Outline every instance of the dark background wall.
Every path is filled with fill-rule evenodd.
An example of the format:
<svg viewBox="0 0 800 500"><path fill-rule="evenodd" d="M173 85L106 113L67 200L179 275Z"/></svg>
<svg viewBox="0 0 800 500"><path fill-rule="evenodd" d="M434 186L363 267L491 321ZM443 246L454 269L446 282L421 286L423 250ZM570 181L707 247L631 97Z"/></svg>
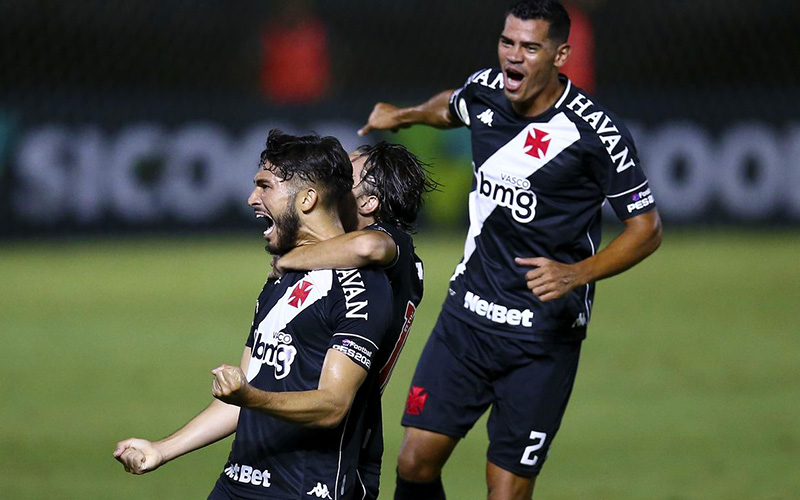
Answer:
<svg viewBox="0 0 800 500"><path fill-rule="evenodd" d="M376 100L413 104L440 90L459 86L473 70L496 64L495 45L507 3L471 0L336 1L332 2L81 0L2 0L0 4L0 190L0 234L34 233L56 222L33 216L26 200L36 196L54 174L71 183L83 166L110 175L119 170L135 171L134 181L111 183L152 200L180 139L205 152L186 161L205 173L241 164L241 175L229 175L230 183L242 181L253 164L245 159L258 151L257 136L275 124L297 132L311 130L340 136L347 147L357 144L355 133ZM573 3L587 15L594 33L595 97L621 115L633 131L666 218L686 222L794 224L800 217L800 178L796 143L800 138L800 40L795 31L800 19L800 3L789 0L587 0ZM262 91L262 37L275 26L293 22L287 4L319 20L327 35L329 83L321 98L286 104ZM462 131L442 135L427 131L397 138L442 166L441 175L453 185L461 185L469 164L468 141ZM87 215L71 201L75 193L64 192L55 206L61 213L59 227L91 231L119 227L101 186L90 188L75 188L98 205ZM120 148L143 126L149 127L149 139L138 136L150 156L131 156L134 167L120 161ZM243 212L230 208L190 224L194 229L235 223ZM132 223L140 229L186 222L174 214ZM86 160L94 136L99 153ZM209 149L217 150L217 166L208 159ZM207 196L221 196L222 188L206 190ZM460 172L447 164L467 164Z"/></svg>

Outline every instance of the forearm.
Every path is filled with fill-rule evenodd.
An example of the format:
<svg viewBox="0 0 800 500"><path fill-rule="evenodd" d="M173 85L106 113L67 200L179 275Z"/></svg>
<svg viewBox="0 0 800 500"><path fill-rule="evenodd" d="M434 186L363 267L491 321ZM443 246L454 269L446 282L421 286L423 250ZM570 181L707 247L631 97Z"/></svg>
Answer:
<svg viewBox="0 0 800 500"><path fill-rule="evenodd" d="M427 101L416 106L401 108L397 110L399 122L403 125L423 124L442 129L457 127L460 123L454 118L450 112L449 105L449 100L454 90L450 89L439 93L434 96Z"/></svg>
<svg viewBox="0 0 800 500"><path fill-rule="evenodd" d="M654 211L635 217L636 221L626 222L625 229L602 250L596 254L576 264L579 271L579 284L584 284L608 278L623 272L637 264L653 253L661 244L661 222L658 213Z"/></svg>
<svg viewBox="0 0 800 500"><path fill-rule="evenodd" d="M383 233L368 230L352 232L311 245L307 245L296 248L281 257L276 263L279 271L284 272L288 270L339 269L357 268L374 264L387 265L393 260L396 254L396 247L392 238Z"/></svg>
<svg viewBox="0 0 800 500"><path fill-rule="evenodd" d="M227 404L215 399L210 405L179 430L167 437L154 443L163 456L166 462L206 446L222 439L234 433L238 422L239 407Z"/></svg>
<svg viewBox="0 0 800 500"><path fill-rule="evenodd" d="M242 402L242 406L259 411L274 417L302 426L326 428L336 427L344 417L349 409L351 401L346 400L331 391L323 390L316 390L297 392L268 392L257 389L250 386Z"/></svg>

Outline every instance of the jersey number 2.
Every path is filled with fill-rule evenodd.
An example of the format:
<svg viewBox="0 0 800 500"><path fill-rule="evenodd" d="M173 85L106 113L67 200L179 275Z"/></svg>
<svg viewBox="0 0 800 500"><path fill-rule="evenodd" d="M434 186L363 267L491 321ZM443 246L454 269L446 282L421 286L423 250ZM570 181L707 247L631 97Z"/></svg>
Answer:
<svg viewBox="0 0 800 500"><path fill-rule="evenodd" d="M543 432L531 431L529 438L534 440L534 444L526 447L520 461L521 464L531 466L535 465L538 461L538 456L534 454L544 446L547 435Z"/></svg>

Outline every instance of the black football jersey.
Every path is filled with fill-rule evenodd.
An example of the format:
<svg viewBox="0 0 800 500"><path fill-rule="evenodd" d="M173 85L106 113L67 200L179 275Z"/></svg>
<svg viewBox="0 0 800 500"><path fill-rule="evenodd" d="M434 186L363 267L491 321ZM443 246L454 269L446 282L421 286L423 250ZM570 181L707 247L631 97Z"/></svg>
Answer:
<svg viewBox="0 0 800 500"><path fill-rule="evenodd" d="M653 208L655 203L629 131L618 118L561 75L565 90L553 106L538 116L529 118L517 115L503 92L504 77L500 69L484 69L470 76L465 85L453 92L450 101L450 112L471 130L474 177L473 188L469 196L469 227L462 261L458 264L452 277L443 311L484 330L501 335L535 340L570 341L584 338L592 307L594 284L576 288L567 296L551 302L540 302L527 287L524 275L530 268L517 266L514 257L544 257L563 263L574 263L595 254L601 241L601 207L606 200L621 220L641 214Z"/></svg>
<svg viewBox="0 0 800 500"><path fill-rule="evenodd" d="M391 264L383 269L387 276L393 293L393 313L388 336L393 348L380 352L380 362L381 370L379 379L381 392L384 390L409 333L417 309L422 299L424 270L422 261L415 252L413 241L412 237L405 231L391 224L380 222L376 222L365 229L386 232L394 241L397 248L397 256Z"/></svg>
<svg viewBox="0 0 800 500"><path fill-rule="evenodd" d="M412 236L399 227L382 222L376 222L365 229L384 232L392 238L397 248L397 256L389 266L383 268L391 285L393 296L393 308L391 324L385 340L386 347L379 350L379 376L376 381L378 390L381 394L388 383L391 374L409 334L414 317L423 295L423 263L415 252ZM380 471L383 451L382 424L382 412L380 400L371 400L372 405L367 409L370 424L367 438L364 443L359 467L362 475L369 474L378 475Z"/></svg>
<svg viewBox="0 0 800 500"><path fill-rule="evenodd" d="M375 389L379 375L380 352L386 342L391 315L391 290L384 272L374 268L343 270L322 270L288 273L280 279L268 281L258 299L253 325L246 345L252 349L247 377L252 385L265 391L280 392L316 390L324 358L329 348L339 350L369 372L367 378L358 391L350 411L338 427L331 429L309 428L290 423L247 408L241 408L235 439L222 477L237 494L245 498L330 498L335 500L351 498L359 485L356 471L360 450L370 424L365 409L380 396Z"/></svg>

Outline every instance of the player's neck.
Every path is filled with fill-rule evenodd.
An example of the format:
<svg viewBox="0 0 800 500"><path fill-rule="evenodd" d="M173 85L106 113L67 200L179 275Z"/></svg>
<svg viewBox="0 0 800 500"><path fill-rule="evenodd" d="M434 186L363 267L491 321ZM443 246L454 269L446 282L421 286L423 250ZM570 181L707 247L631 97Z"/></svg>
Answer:
<svg viewBox="0 0 800 500"><path fill-rule="evenodd" d="M512 107L517 114L526 117L534 117L540 115L552 107L562 95L567 86L560 80L557 73L540 92L530 102L524 103L511 103Z"/></svg>
<svg viewBox="0 0 800 500"><path fill-rule="evenodd" d="M377 222L377 220L373 217L368 216L368 217L363 216L359 214L358 217L358 223L357 228L358 230L362 230L368 226L373 224Z"/></svg>
<svg viewBox="0 0 800 500"><path fill-rule="evenodd" d="M317 243L345 233L342 223L338 216L331 214L321 214L314 216L305 217L298 231L297 246L302 246Z"/></svg>

